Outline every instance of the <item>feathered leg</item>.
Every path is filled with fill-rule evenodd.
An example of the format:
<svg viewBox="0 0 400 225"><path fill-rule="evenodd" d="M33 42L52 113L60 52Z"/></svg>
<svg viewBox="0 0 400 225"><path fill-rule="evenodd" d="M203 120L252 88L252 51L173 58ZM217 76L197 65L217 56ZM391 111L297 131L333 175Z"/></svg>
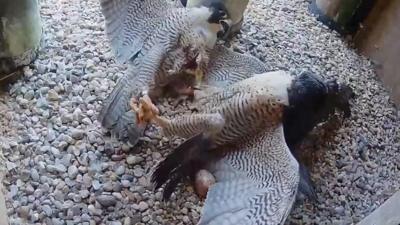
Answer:
<svg viewBox="0 0 400 225"><path fill-rule="evenodd" d="M140 123L146 122L150 122L156 124L162 128L163 132L166 136L177 136L185 138L189 138L195 135L200 133L204 133L208 136L212 136L214 134L219 132L223 128L225 121L223 117L218 113L209 113L211 114L203 113L184 115L170 120L166 118L159 115L159 111L155 105L151 101L149 97L145 96L140 98L138 102L133 97L131 100L131 106L132 110L139 114L138 119Z"/></svg>

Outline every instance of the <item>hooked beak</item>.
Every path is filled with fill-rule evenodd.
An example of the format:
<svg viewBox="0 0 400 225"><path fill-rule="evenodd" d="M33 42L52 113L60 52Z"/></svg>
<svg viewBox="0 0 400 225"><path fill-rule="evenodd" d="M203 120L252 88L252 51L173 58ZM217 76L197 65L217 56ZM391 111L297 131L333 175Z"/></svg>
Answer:
<svg viewBox="0 0 400 225"><path fill-rule="evenodd" d="M225 20L220 20L220 22L221 30L217 33L217 37L222 39L228 34L233 22L232 21L231 19L223 19Z"/></svg>

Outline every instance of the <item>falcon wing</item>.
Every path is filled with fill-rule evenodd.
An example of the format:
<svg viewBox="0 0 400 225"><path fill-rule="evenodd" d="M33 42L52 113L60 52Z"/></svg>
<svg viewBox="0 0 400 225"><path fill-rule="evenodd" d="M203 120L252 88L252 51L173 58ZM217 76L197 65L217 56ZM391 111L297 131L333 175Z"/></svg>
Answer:
<svg viewBox="0 0 400 225"><path fill-rule="evenodd" d="M129 102L132 97L136 97L142 91L146 91L154 82L154 75L159 73L159 66L164 58L166 52L160 44L155 44L147 53L143 58L142 65L138 68L132 65L129 66L129 69L127 74L119 80L116 86L110 95L106 100L98 116L98 119L106 129L111 129L112 134L117 136L120 140L127 141L132 145L135 145L142 134L144 130L144 127L140 127L135 123L137 114L130 110Z"/></svg>
<svg viewBox="0 0 400 225"><path fill-rule="evenodd" d="M164 73L159 71L166 55L177 43L182 31L188 23L186 9L179 5L178 3L164 0L100 0L102 12L105 17L107 34L110 40L112 48L116 55L117 61L124 62L130 61L128 71L117 83L113 91L106 100L99 114L98 119L104 128L111 129L112 134L116 136L121 140L125 142L129 140L130 144L135 145L144 130L144 127L138 127L135 121L135 113L130 111L129 102L130 98L138 94L141 89L148 89L155 80Z"/></svg>
<svg viewBox="0 0 400 225"><path fill-rule="evenodd" d="M255 74L259 74L267 72L271 70L270 68L257 58L248 54L243 54L236 52L221 45L216 45L211 53L210 59L210 63L207 70L204 83L211 86L216 86L223 87L250 77Z"/></svg>
<svg viewBox="0 0 400 225"><path fill-rule="evenodd" d="M210 65L207 72L206 78L201 91L196 91L196 98L202 98L203 93L205 92L209 95L211 93L220 91L224 87L248 78L253 76L256 74L261 74L273 70L257 58L248 54L243 54L235 52L221 45L217 45L213 50L210 59ZM307 169L304 165L300 165L301 179L299 187L301 192L311 199L315 199L315 193L313 183L310 177L310 175Z"/></svg>
<svg viewBox="0 0 400 225"><path fill-rule="evenodd" d="M251 142L238 147L229 153L223 158L212 165L210 169L216 178L217 182L211 186L208 192L201 218L198 225L229 225L280 224L284 223L291 209L297 193L299 178L299 168L297 162L290 152L285 142L282 125L278 126L261 134Z"/></svg>
<svg viewBox="0 0 400 225"><path fill-rule="evenodd" d="M175 3L164 0L100 0L101 9L105 18L106 30L107 35L111 43L111 46L119 62L124 63L131 59L134 59L142 49L146 41L153 33L159 29L160 24L167 20L169 13L173 10L180 7Z"/></svg>

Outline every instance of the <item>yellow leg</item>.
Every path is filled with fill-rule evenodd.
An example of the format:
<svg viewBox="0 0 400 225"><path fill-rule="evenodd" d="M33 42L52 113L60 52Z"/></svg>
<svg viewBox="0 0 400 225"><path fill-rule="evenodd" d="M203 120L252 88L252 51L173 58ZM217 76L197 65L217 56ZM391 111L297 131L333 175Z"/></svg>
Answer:
<svg viewBox="0 0 400 225"><path fill-rule="evenodd" d="M162 128L169 126L170 120L164 117L159 116L159 112L158 108L154 105L149 97L145 95L145 96L141 97L138 102L135 98L131 99L130 105L133 111L137 113L137 121L135 121L139 124L148 123L150 122L155 124L161 127Z"/></svg>
<svg viewBox="0 0 400 225"><path fill-rule="evenodd" d="M139 124L147 123L151 121L155 116L159 114L159 110L158 109L152 102L149 96L145 95L139 99L139 101L136 100L136 98L131 98L130 105L131 109L135 112L137 113L137 121L135 121Z"/></svg>
<svg viewBox="0 0 400 225"><path fill-rule="evenodd" d="M158 115L156 116L152 119L152 123L154 123L162 128L165 128L169 126L170 122L170 120L164 117Z"/></svg>
<svg viewBox="0 0 400 225"><path fill-rule="evenodd" d="M202 69L198 68L196 68L195 73L195 79L196 85L194 86L198 87L201 86L202 81L204 76Z"/></svg>

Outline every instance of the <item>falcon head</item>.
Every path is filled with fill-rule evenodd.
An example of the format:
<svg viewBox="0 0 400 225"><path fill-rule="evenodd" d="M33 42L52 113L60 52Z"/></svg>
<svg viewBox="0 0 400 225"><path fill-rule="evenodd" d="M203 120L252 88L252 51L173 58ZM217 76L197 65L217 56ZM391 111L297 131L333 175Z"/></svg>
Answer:
<svg viewBox="0 0 400 225"><path fill-rule="evenodd" d="M218 38L222 38L226 33L229 29L232 24L232 20L228 19L230 18L228 11L225 6L221 1L217 0L210 0L212 1L207 1L205 2L205 6L211 9L212 13L208 20L209 23L219 24L218 25L223 28L217 33Z"/></svg>
<svg viewBox="0 0 400 225"><path fill-rule="evenodd" d="M335 79L325 80L322 77L310 72L303 72L294 79L291 86L288 90L289 106L285 107L283 120L286 139L289 146L292 146L298 143L318 124L326 121L337 112L342 112L345 119L351 115L350 105L350 101L354 96L354 94L350 87L344 84L340 83Z"/></svg>

